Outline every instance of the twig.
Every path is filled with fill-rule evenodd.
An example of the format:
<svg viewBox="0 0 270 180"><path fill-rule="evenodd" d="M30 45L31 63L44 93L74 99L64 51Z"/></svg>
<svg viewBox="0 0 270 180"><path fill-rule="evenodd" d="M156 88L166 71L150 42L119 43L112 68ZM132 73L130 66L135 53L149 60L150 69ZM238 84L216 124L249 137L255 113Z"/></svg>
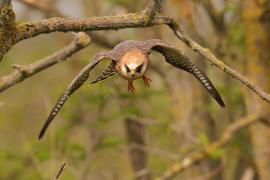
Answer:
<svg viewBox="0 0 270 180"><path fill-rule="evenodd" d="M62 49L36 62L32 63L31 64L22 66L23 65L15 65L16 70L10 74L2 77L0 79L0 92L2 92L8 88L18 83L47 68L57 63L65 60L73 54L77 52L83 48L89 45L90 41L89 37L84 35L80 36L78 35L79 38L74 40L68 45Z"/></svg>
<svg viewBox="0 0 270 180"><path fill-rule="evenodd" d="M54 179L59 179L60 175L62 174L64 169L65 169L66 165L66 164L67 163L63 162L57 172Z"/></svg>
<svg viewBox="0 0 270 180"><path fill-rule="evenodd" d="M227 65L222 61L215 56L210 50L205 48L201 46L190 38L186 36L180 28L179 24L173 19L172 18L159 16L155 18L155 20L160 21L159 19L163 19L162 21L168 25L173 31L175 33L176 37L182 41L190 48L204 57L209 61L211 62L211 64L217 67L223 71L239 81L245 85L254 92L260 97L264 100L270 103L270 94L268 94L261 89L261 88L257 86L251 81L243 75L237 71Z"/></svg>
<svg viewBox="0 0 270 180"><path fill-rule="evenodd" d="M169 179L176 176L178 174L188 168L196 164L197 164L206 158L210 156L211 152L215 151L216 149L220 148L228 143L229 139L230 141L234 135L242 129L256 122L259 122L260 118L259 113L249 115L238 120L230 125L224 132L221 137L221 138L210 144L204 147L203 150L199 151L196 152L180 161L180 162L174 164L168 169L159 177L155 178L155 180L162 180Z"/></svg>

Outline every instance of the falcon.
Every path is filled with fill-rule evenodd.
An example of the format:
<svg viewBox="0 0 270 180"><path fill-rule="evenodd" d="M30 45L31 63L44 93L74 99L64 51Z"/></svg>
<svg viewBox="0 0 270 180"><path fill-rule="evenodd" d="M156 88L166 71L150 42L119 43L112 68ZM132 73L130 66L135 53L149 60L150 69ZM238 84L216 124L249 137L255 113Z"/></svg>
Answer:
<svg viewBox="0 0 270 180"><path fill-rule="evenodd" d="M61 95L59 99L51 111L44 125L41 130L39 135L39 139L42 138L46 130L61 108L67 100L70 95L74 93L77 89L81 87L88 78L91 71L97 65L102 61L107 59L111 61L111 64L97 77L95 81L91 82L93 84L99 82L108 78L116 74L116 73L128 81L128 91L134 93L135 89L133 85L134 80L142 78L145 84L145 85L149 87L149 82L151 79L145 75L148 66L149 60L149 56L153 50L160 53L165 57L165 61L175 67L181 69L190 73L203 85L208 92L217 102L221 107L226 107L221 97L211 82L201 69L195 65L191 62L189 57L179 50L165 43L161 40L157 39L151 39L146 41L138 41L130 40L122 42L115 46L111 51L103 52L97 54L93 57L91 62L83 68L70 84L65 92Z"/></svg>

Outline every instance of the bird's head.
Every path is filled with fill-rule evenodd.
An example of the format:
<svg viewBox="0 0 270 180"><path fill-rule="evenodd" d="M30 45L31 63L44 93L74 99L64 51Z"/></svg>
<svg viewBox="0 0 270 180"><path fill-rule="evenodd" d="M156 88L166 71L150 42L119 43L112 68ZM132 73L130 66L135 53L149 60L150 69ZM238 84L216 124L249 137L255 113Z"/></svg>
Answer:
<svg viewBox="0 0 270 180"><path fill-rule="evenodd" d="M132 50L134 51L130 51L124 54L120 60L120 74L125 78L129 80L133 80L139 78L141 78L144 74L147 68L148 62L148 57L146 54L139 50Z"/></svg>

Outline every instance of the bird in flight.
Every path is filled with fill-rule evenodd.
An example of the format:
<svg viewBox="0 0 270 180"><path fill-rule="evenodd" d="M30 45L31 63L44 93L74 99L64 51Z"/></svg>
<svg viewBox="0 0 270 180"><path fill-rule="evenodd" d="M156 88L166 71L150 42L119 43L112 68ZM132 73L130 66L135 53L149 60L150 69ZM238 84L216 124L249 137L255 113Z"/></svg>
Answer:
<svg viewBox="0 0 270 180"><path fill-rule="evenodd" d="M69 96L82 86L89 76L90 71L99 63L104 60L107 59L111 61L111 64L99 75L95 81L91 82L93 84L106 79L112 76L117 73L118 74L125 79L128 80L128 91L134 92L133 80L137 79L142 78L146 86L149 86L149 82L151 79L146 76L145 73L147 69L149 61L149 56L152 51L156 51L160 53L165 57L165 61L175 67L181 69L190 73L205 87L208 92L218 103L222 107L226 107L221 97L211 82L208 78L202 71L202 70L191 62L189 57L179 50L165 43L161 40L157 39L151 39L146 41L138 41L130 40L120 43L114 47L111 51L103 52L97 54L93 57L91 62L83 68L70 84L67 89L60 97L55 105L51 111L50 114L42 128L39 135L39 139L42 138L46 130L61 108L67 100Z"/></svg>

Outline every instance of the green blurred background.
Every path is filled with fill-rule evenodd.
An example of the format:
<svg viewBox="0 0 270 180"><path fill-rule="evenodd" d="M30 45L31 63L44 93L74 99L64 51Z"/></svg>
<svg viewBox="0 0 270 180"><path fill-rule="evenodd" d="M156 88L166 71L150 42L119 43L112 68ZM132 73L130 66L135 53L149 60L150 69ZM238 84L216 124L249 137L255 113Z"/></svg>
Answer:
<svg viewBox="0 0 270 180"><path fill-rule="evenodd" d="M227 126L241 117L251 113L254 108L260 109L264 105L262 100L254 100L253 93L248 92L247 88L223 72L212 66L203 58L189 49L164 25L146 28L94 32L99 36L99 40L93 40L89 46L75 54L67 60L49 68L2 93L0 97L0 179L51 179L63 161L68 164L60 179L118 179L122 180L140 179L140 175L133 171L129 151L131 144L127 136L126 118L137 119L145 129L144 136L145 144L139 148L145 153L148 163L146 167L153 177L159 176L174 163L188 156L193 152L201 149L212 141L218 138ZM269 69L269 53L270 35L267 23L259 18L269 9L269 1L212 0L170 0L163 3L162 14L174 17L181 25L186 34L199 43L213 52L227 64L249 77L264 89L269 91L270 77L255 72L262 68ZM157 37L182 50L192 57L192 61L204 70L223 97L228 108L223 109L212 99L197 80L188 73L176 69L165 63L164 58L156 53L151 55L151 64L147 74L152 80L150 88L145 88L142 79L135 82L136 94L127 93L127 81L117 76L97 84L90 85L91 81L107 66L108 62L101 63L93 72L85 85L73 95L61 110L41 141L37 137L40 129L57 99L80 70L90 61L92 56L97 52L109 50L110 46L100 44L102 38L112 44L128 39L143 40ZM243 129L224 148L215 150L208 159L180 174L174 179L244 179L247 173L253 173L252 179L267 179L269 175L269 167L265 161L269 161L269 129L261 128L255 130ZM64 16L77 17L84 17L121 14L141 11L146 5L148 1L108 0L54 0L37 0L33 2L56 7ZM42 35L19 43L10 50L1 64L1 77L12 72L11 64L29 64L60 49L72 41L72 34L52 33ZM19 0L12 2L18 23L47 18L43 13ZM265 40L266 46L258 44L254 47L252 38L260 42ZM258 148L256 139L261 139L264 144ZM265 80L263 85L257 81L260 77ZM257 62L261 62L263 67L255 68ZM254 56L264 52L265 57ZM257 132L266 133L257 138ZM254 27L261 28L254 31ZM261 151L266 152L261 156ZM262 138L268 138L265 142Z"/></svg>

